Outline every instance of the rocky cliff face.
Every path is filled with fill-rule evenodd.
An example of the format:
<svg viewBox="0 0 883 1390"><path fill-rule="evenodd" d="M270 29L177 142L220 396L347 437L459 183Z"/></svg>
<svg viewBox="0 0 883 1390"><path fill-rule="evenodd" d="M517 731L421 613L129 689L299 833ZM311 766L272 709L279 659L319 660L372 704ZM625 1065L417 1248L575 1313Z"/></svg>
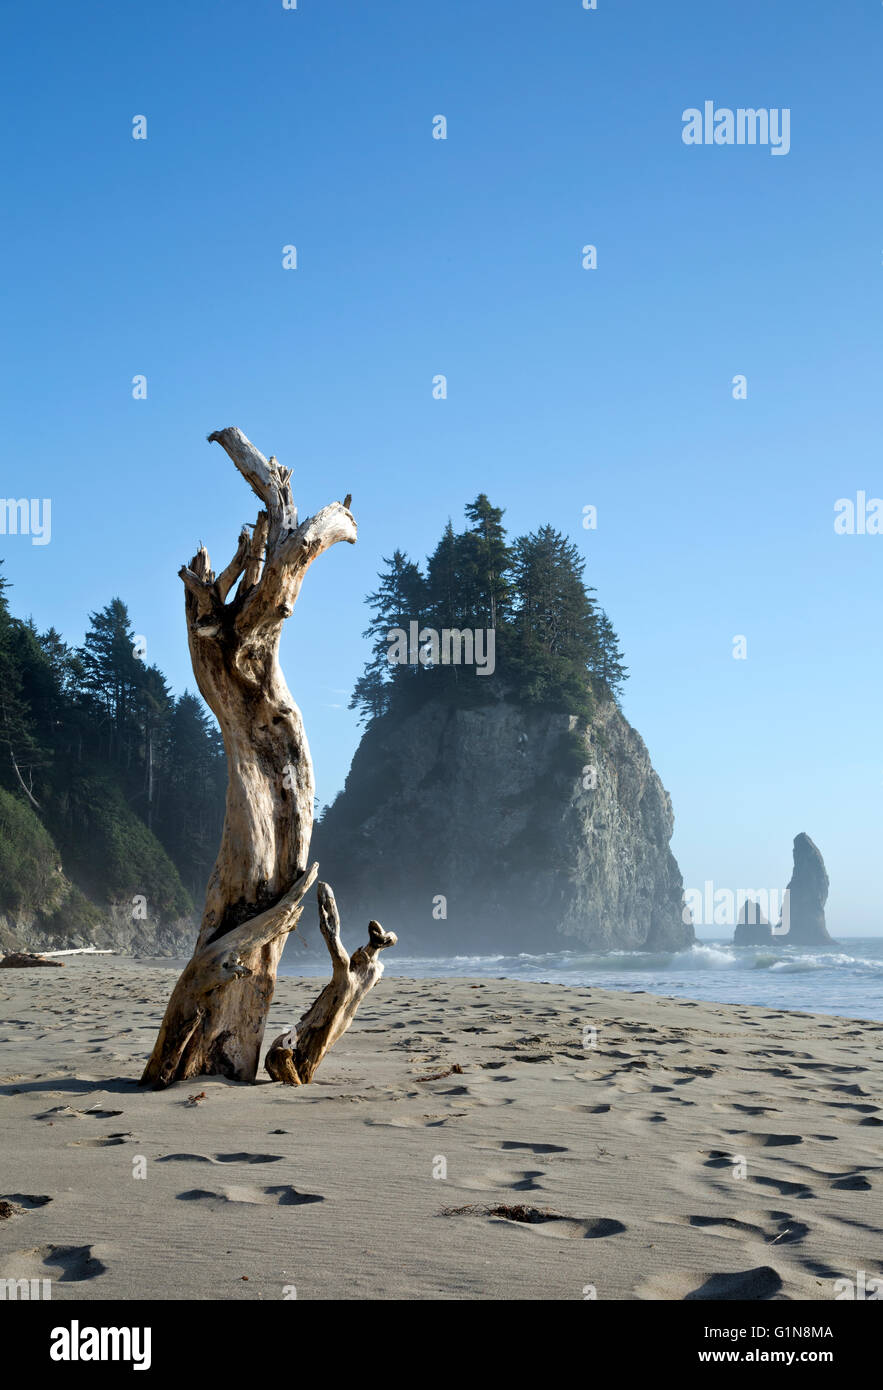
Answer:
<svg viewBox="0 0 883 1390"><path fill-rule="evenodd" d="M87 923L68 919L62 907L49 923L42 914L28 911L0 911L0 952L27 951L37 952L92 946L129 955L156 957L190 956L196 938L197 924L192 918L170 923L132 920L130 907L118 905L105 908L95 908Z"/></svg>
<svg viewBox="0 0 883 1390"><path fill-rule="evenodd" d="M674 825L670 799L652 767L644 742L611 701L599 708L588 726L573 717L508 703L467 709L432 701L404 719L382 720L367 732L355 756L345 789L316 829L313 854L337 895L345 930L360 928L370 916L398 933L403 953L549 950L579 947L634 949L678 949L694 940L693 926L683 923L682 876L668 846Z"/></svg>

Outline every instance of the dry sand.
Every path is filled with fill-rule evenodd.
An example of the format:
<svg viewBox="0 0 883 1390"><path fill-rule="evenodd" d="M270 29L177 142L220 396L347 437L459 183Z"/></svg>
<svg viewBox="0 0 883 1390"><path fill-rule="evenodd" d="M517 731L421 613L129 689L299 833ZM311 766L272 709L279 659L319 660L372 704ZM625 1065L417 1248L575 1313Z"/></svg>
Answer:
<svg viewBox="0 0 883 1390"><path fill-rule="evenodd" d="M126 959L71 958L62 970L0 971L0 1268L0 1278L52 1277L52 1299L264 1299L297 1298L554 1299L603 1299L764 1298L831 1300L838 1280L883 1276L883 1117L879 1065L883 1024L525 982L383 980L308 1088L290 1089L265 1081L250 1088L209 1077L154 1094L136 1086L177 970ZM268 1037L299 1017L320 982L285 979L279 982Z"/></svg>

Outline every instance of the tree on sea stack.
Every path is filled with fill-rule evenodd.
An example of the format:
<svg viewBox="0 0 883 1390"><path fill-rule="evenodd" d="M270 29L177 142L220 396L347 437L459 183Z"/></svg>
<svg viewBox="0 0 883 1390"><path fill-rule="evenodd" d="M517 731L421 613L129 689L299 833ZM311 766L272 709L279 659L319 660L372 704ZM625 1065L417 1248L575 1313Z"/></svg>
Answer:
<svg viewBox="0 0 883 1390"><path fill-rule="evenodd" d="M242 529L235 556L216 578L204 546L182 570L189 646L198 687L220 723L228 760L226 812L220 850L207 887L205 907L195 949L172 994L141 1083L161 1087L202 1074L216 1073L245 1082L254 1082L279 960L289 932L296 927L307 893L317 877L318 864L308 865L315 789L312 764L302 719L279 666L278 650L283 622L292 614L305 573L314 559L338 541L356 542L357 530L348 502L333 502L299 524L290 486L291 470L265 458L237 428L230 427L207 436L221 445L263 504L254 527ZM332 960L332 979L295 1029L277 1039L266 1056L271 1077L294 1085L308 1082L325 1052L350 1025L359 1003L383 972L377 953L397 940L371 921L368 944L349 957L340 942L340 924L331 888L318 884L320 927Z"/></svg>

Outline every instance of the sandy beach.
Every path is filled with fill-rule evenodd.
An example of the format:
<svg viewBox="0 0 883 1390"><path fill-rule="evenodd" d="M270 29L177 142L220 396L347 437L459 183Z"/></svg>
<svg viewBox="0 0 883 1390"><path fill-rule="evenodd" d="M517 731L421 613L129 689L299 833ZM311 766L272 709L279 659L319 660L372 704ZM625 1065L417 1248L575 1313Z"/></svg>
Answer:
<svg viewBox="0 0 883 1390"><path fill-rule="evenodd" d="M582 988L503 981L383 979L308 1087L288 1088L263 1080L251 1088L212 1077L151 1093L136 1085L177 971L167 965L107 957L72 957L63 968L0 972L0 1278L52 1278L52 1299L601 1299L835 1299L839 1281L883 1276L883 1105L879 1081L880 1023ZM280 979L267 1037L294 1021L318 991L316 980Z"/></svg>

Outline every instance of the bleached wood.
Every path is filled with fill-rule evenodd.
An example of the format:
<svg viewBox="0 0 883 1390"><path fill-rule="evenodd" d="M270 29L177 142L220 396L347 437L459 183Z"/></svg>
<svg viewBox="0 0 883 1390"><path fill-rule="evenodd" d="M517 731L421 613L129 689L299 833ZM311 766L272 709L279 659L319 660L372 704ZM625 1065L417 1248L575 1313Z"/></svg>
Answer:
<svg viewBox="0 0 883 1390"><path fill-rule="evenodd" d="M377 957L380 951L397 944L396 933L387 932L375 921L369 922L369 942L349 956L340 940L340 920L333 892L327 884L320 882L317 889L320 929L332 960L332 978L295 1028L276 1037L267 1054L264 1066L273 1079L289 1085L308 1084L325 1054L349 1028L362 1000L383 975L383 964Z"/></svg>
<svg viewBox="0 0 883 1390"><path fill-rule="evenodd" d="M238 429L230 427L208 436L223 447L263 504L252 532L242 529L235 557L216 580L204 546L182 570L190 653L197 685L221 726L228 762L226 813L220 849L207 887L205 906L195 950L172 995L142 1082L157 1086L211 1072L250 1082L256 1075L266 1017L273 994L278 963L288 932L294 929L317 866L307 870L315 791L312 763L301 714L288 689L277 658L282 625L293 609L307 570L316 557L338 541L356 542L356 525L350 510L336 501L299 524L291 492L291 471L264 457ZM236 597L227 598L238 577Z"/></svg>

